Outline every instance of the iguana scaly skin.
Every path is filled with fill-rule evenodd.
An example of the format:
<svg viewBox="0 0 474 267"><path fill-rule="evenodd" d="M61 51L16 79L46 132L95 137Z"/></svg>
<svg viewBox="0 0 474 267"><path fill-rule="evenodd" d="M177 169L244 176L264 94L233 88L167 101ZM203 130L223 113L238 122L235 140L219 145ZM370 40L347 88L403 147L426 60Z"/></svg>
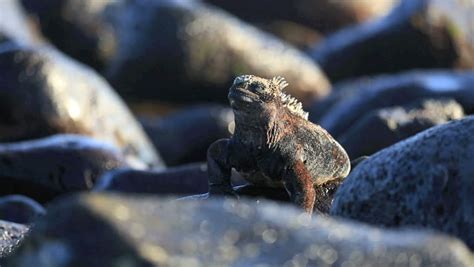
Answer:
<svg viewBox="0 0 474 267"><path fill-rule="evenodd" d="M235 116L235 133L230 139L221 139L215 142L209 147L207 156L209 176L209 196L221 194L235 194L230 181L231 168L235 168L246 180L253 184L267 186L284 186L288 192L292 201L307 212L312 213L315 200L315 185L319 185L330 180L346 177L350 170L350 161L344 149L322 128L312 123L307 120L308 115L297 100L281 91L289 84L282 78L265 79L251 75L244 75L236 78L230 89L228 97Z"/></svg>

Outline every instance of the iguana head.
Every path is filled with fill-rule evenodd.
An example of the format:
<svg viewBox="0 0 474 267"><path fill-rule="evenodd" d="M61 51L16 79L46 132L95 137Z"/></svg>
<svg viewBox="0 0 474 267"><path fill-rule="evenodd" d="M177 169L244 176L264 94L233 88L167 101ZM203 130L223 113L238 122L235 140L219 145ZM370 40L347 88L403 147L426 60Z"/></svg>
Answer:
<svg viewBox="0 0 474 267"><path fill-rule="evenodd" d="M281 109L285 109L291 113L307 120L308 113L303 111L302 104L292 97L284 93L283 90L288 84L285 79L279 76L271 79L266 79L251 75L244 75L236 77L230 89L228 97L232 108L233 108L237 116L242 115L255 117L264 114L270 114L276 112Z"/></svg>

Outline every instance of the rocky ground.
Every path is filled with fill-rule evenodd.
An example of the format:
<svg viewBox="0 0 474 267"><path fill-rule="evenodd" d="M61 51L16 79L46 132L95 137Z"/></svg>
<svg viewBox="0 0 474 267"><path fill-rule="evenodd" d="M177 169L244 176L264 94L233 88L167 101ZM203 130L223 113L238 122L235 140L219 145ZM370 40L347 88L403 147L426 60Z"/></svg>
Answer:
<svg viewBox="0 0 474 267"><path fill-rule="evenodd" d="M287 0L237 1L211 0L0 0L0 266L420 266L474 266L474 78L474 2L453 0L385 0L377 1ZM232 136L236 125L226 96L235 76L249 73L266 78L283 75L289 83L285 91L298 99L309 114L309 120L326 129L344 148L352 161L349 176L315 185L316 201L312 217L297 208L284 188L249 184L243 175L233 169L231 178L237 198L209 197L206 151L215 140Z"/></svg>

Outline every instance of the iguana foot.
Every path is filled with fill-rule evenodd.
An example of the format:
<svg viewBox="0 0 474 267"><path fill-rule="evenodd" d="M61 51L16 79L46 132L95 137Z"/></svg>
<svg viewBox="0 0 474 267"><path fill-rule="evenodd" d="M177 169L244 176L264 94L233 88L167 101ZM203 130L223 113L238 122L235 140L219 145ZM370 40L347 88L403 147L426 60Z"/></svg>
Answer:
<svg viewBox="0 0 474 267"><path fill-rule="evenodd" d="M222 196L234 198L239 199L239 197L238 195L232 187L226 186L210 185L209 190L209 195L210 197L217 196Z"/></svg>

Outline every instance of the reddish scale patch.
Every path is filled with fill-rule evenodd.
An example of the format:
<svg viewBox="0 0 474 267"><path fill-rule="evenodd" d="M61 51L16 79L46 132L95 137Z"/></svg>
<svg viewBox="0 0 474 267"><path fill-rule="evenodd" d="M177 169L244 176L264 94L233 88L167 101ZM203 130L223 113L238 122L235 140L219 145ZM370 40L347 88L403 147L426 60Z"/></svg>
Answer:
<svg viewBox="0 0 474 267"><path fill-rule="evenodd" d="M297 187L302 188L302 193L303 191L304 196L302 200L296 200L301 201L304 203L299 203L303 207L305 211L311 214L312 213L315 200L315 190L314 190L312 177L310 173L303 162L299 160L297 160L294 165L294 168L296 176L296 181L294 181Z"/></svg>

